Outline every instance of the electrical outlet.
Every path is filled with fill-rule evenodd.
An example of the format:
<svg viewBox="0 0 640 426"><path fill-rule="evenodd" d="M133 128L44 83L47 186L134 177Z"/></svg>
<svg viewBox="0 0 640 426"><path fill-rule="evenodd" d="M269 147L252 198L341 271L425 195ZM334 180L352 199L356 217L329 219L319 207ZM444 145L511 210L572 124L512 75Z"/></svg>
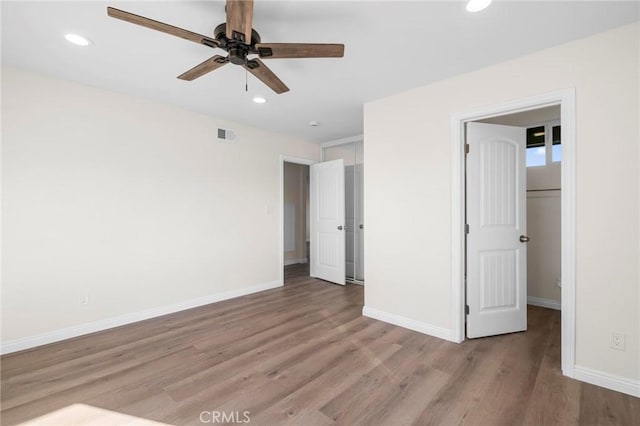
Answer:
<svg viewBox="0 0 640 426"><path fill-rule="evenodd" d="M619 332L613 332L612 335L611 348L614 349L624 351L625 349L625 333Z"/></svg>
<svg viewBox="0 0 640 426"><path fill-rule="evenodd" d="M88 305L89 303L89 297L90 296L86 295L82 297L80 301L81 305Z"/></svg>

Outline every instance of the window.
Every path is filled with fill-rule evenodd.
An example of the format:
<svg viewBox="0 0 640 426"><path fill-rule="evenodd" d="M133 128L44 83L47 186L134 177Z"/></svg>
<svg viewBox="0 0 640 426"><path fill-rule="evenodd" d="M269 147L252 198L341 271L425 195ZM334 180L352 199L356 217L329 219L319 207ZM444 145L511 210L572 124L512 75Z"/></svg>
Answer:
<svg viewBox="0 0 640 426"><path fill-rule="evenodd" d="M552 162L561 162L561 156L562 152L561 147L561 125L557 125L552 127Z"/></svg>
<svg viewBox="0 0 640 426"><path fill-rule="evenodd" d="M528 128L527 131L526 158L526 167L539 166L544 166L546 163L545 131L545 126L537 126L539 127Z"/></svg>
<svg viewBox="0 0 640 426"><path fill-rule="evenodd" d="M526 167L544 166L554 162L561 162L561 127L557 121L555 121L532 127L527 129L526 152Z"/></svg>

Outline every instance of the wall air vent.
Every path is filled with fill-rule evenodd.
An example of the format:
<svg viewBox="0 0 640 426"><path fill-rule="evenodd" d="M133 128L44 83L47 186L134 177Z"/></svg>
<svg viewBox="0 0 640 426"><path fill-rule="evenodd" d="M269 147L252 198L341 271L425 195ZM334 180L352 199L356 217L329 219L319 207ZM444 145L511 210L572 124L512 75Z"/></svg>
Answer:
<svg viewBox="0 0 640 426"><path fill-rule="evenodd" d="M222 142L233 142L237 139L236 138L235 132L232 131L227 129L218 128L217 133L218 140Z"/></svg>

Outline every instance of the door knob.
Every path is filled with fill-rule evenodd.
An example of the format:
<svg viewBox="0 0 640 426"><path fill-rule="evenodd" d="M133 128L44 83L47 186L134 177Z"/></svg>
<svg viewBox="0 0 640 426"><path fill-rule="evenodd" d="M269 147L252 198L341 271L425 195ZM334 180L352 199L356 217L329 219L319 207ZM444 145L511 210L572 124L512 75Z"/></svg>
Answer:
<svg viewBox="0 0 640 426"><path fill-rule="evenodd" d="M527 236L522 235L519 237L519 241L523 243L526 243L530 241L530 238Z"/></svg>
<svg viewBox="0 0 640 426"><path fill-rule="evenodd" d="M341 225L336 228L339 230L343 230L343 226Z"/></svg>

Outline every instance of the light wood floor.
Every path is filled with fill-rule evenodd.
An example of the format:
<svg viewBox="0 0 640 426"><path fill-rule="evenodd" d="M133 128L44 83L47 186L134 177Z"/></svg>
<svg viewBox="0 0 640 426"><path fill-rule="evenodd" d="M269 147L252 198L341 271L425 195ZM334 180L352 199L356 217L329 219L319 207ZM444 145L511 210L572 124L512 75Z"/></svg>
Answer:
<svg viewBox="0 0 640 426"><path fill-rule="evenodd" d="M286 287L210 305L1 358L1 424L16 424L77 403L174 425L199 424L201 411L250 412L251 424L346 425L459 424L482 425L611 425L640 425L640 399L567 379L560 374L560 313L530 306L528 332L467 341L458 345L362 317L363 287L352 285L343 287L308 278L305 267L295 266L286 269Z"/></svg>

